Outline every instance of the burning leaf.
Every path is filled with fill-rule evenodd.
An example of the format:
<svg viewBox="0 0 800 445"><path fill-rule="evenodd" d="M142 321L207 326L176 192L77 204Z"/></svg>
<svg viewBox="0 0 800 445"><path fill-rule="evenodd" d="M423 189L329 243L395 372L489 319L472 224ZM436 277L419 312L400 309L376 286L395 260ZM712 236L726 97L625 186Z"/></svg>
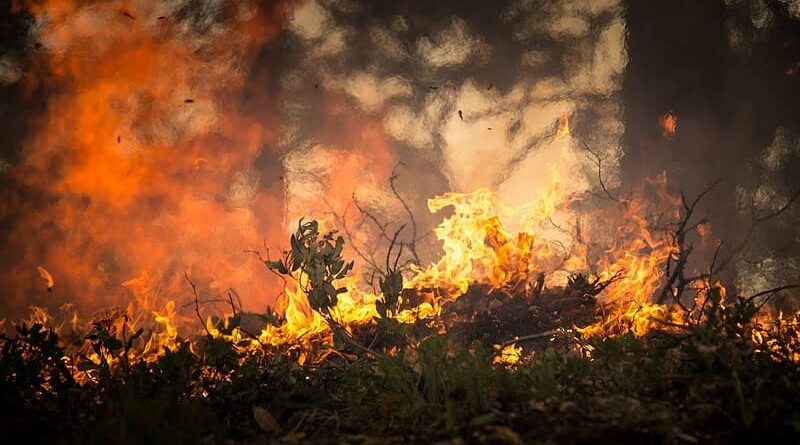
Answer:
<svg viewBox="0 0 800 445"><path fill-rule="evenodd" d="M126 17L131 20L133 20L135 21L136 19L132 14L124 10L123 15Z"/></svg>
<svg viewBox="0 0 800 445"><path fill-rule="evenodd" d="M458 110L458 114L459 118L463 121L464 120L463 118L463 114L462 110Z"/></svg>
<svg viewBox="0 0 800 445"><path fill-rule="evenodd" d="M189 104L194 103L194 99L185 99L184 102L185 103Z"/></svg>
<svg viewBox="0 0 800 445"><path fill-rule="evenodd" d="M253 415L257 423L262 430L267 433L273 433L280 432L281 428L277 421L267 409L259 407L254 405L252 408L253 410Z"/></svg>
<svg viewBox="0 0 800 445"><path fill-rule="evenodd" d="M54 280L51 274L44 268L40 266L37 266L37 270L41 278L46 282L48 291L52 292L52 288L54 287Z"/></svg>

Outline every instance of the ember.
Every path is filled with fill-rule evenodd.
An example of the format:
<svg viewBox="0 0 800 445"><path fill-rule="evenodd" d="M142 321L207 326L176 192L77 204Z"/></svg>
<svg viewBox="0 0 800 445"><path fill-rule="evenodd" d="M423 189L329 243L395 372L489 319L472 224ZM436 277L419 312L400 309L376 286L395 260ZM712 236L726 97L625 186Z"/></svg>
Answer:
<svg viewBox="0 0 800 445"><path fill-rule="evenodd" d="M668 112L661 117L659 122L662 130L662 136L666 139L672 139L675 135L677 131L678 120L676 116L672 112Z"/></svg>

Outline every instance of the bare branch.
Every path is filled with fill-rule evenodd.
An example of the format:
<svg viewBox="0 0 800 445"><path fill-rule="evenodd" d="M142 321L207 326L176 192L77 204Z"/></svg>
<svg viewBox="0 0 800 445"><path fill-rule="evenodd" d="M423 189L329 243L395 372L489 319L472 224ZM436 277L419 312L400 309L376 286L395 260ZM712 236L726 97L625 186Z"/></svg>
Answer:
<svg viewBox="0 0 800 445"><path fill-rule="evenodd" d="M597 166L597 175L600 185L606 196L597 195L599 198L611 200L615 202L620 202L618 198L613 195L608 189L603 179L602 172L602 158L596 153L592 150L586 142L582 142L585 148L593 157Z"/></svg>
<svg viewBox="0 0 800 445"><path fill-rule="evenodd" d="M800 284L792 284L790 285L785 285L759 292L748 297L744 299L748 303L754 300L759 297L767 295L767 297L759 306L759 308L765 304L771 297L780 292L785 290L796 289L800 288Z"/></svg>
<svg viewBox="0 0 800 445"><path fill-rule="evenodd" d="M797 199L800 198L800 189L798 189L789 199L786 203L777 210L770 214L755 218L755 222L758 223L766 221L775 217L788 210Z"/></svg>
<svg viewBox="0 0 800 445"><path fill-rule="evenodd" d="M198 294L196 286L190 278L187 271L185 271L184 275L187 282L191 285L194 297L195 312L201 324L209 337L211 334L206 325L205 321L200 313L199 305L199 301Z"/></svg>
<svg viewBox="0 0 800 445"><path fill-rule="evenodd" d="M402 162L398 162L393 169L390 178L390 187L393 193L403 206L408 216L412 226L412 232L411 241L407 243L417 265L420 265L420 260L416 251L417 233L417 224L413 213L407 203L401 196L397 190L395 181L399 175L396 171L397 167L404 164Z"/></svg>

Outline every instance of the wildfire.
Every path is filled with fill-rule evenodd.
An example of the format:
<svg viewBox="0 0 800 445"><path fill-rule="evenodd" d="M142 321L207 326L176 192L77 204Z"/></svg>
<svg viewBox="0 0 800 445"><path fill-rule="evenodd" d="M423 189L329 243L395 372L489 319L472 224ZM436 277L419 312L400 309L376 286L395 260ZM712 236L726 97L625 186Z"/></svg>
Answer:
<svg viewBox="0 0 800 445"><path fill-rule="evenodd" d="M264 143L278 139L267 127L240 112L236 98L245 80L240 66L251 62L265 42L275 37L281 8L263 17L245 8L235 10L236 23L205 38L168 23L152 26L164 14L141 2L112 1L83 12L126 28L110 42L92 39L96 30L80 31L73 14L77 1L28 2L30 11L45 23L40 38L53 49L44 56L56 82L75 86L56 93L31 142L33 154L24 160L16 176L19 187L41 190L50 198L44 211L25 203L19 223L10 233L11 246L26 246L32 232L49 238L63 235L64 243L47 243L41 252L25 247L25 258L32 262L1 281L20 296L35 271L51 293L56 283L51 272L36 263L46 264L59 276L59 292L105 297L128 304L93 318L82 352L92 366L116 365L140 358L152 361L194 335L231 338L239 348L300 347L303 361L314 347L332 347L335 326L350 334L357 326L376 322L379 292L367 288L362 270L328 283L338 291L336 302L323 313L311 305L307 291L314 272L300 271L281 284L266 277L262 262L241 253L240 249L261 244L265 235L273 245L283 234L278 224L269 224L265 219L283 211L282 184L269 185L271 193L257 194L262 178L248 169L261 157ZM421 296L420 301L401 301L394 320L408 324L440 316L444 306L462 297L474 284L484 285L491 290L506 289L529 296L545 287L564 289L578 275L598 291L588 297L597 302L598 321L575 329L580 335L646 334L652 330L680 327L696 312L675 310L691 298L726 297L725 287L705 277L680 284L694 293L684 297L672 278L685 248L665 224L656 224L651 215L658 214L674 223L681 218L685 202L668 190L666 174L649 181L654 195L608 196L614 208L576 216L573 204L587 197L568 194L555 167L548 187L526 205L506 206L491 189L483 188L467 193L448 193L428 199L429 212L453 211L432 230L443 251L438 259L403 271L404 291ZM338 156L321 146L313 148L324 164L311 169L338 168L349 182L366 170L384 173L392 158L379 122L368 121L367 130L344 129L336 136L365 152L350 156ZM284 290L275 306L276 315L250 330L232 321L247 310L234 301L233 288L251 296L279 286ZM513 365L520 361L523 348L514 343L497 348L495 363ZM763 331L797 329L798 318L763 319ZM664 139L675 137L679 118L669 111L658 119ZM353 187L321 186L336 205L351 199ZM80 318L70 306L56 327L79 331ZM207 303L220 300L231 309L218 319L203 313ZM569 112L558 117L556 138L571 138ZM53 325L55 320L45 309L35 308L29 321ZM288 156L288 170L295 177L313 176L297 161ZM102 341L121 336L124 346L106 355ZM713 234L709 223L695 227L704 247ZM341 98L326 98L330 107L345 115ZM189 300L194 313L186 316L180 302ZM65 51L79 44L89 46L86 52ZM220 60L206 61L198 55L210 53ZM348 122L349 127L365 127L362 122ZM753 331L754 339L762 341L761 331ZM43 79L30 78L31 87ZM58 176L48 174L58 165ZM334 222L323 222L332 231Z"/></svg>
<svg viewBox="0 0 800 445"><path fill-rule="evenodd" d="M586 239L576 243L563 229L554 229L553 217L561 213L568 213L572 197L563 193L558 175L554 169L549 187L536 199L524 205L512 208L503 205L491 191L483 189L470 193L449 193L428 200L431 213L451 206L453 214L441 222L434 232L442 246L443 256L426 267L412 267L405 282L406 289L431 296L411 307L406 306L394 316L401 324L438 316L443 305L460 297L474 284L485 283L495 290L512 286L516 292L529 293L540 277L547 276L547 286L565 286L564 277L585 272L589 264L578 257L586 253ZM680 216L681 199L668 193L666 176L662 175L649 182L659 198L653 205L641 196L620 198L621 215L611 238L612 244L595 263L596 273L589 276L590 281L607 283L597 297L603 315L596 323L576 328L581 335L611 335L627 332L642 336L652 329L682 325L686 317L666 303L655 303L655 297L666 284L667 263L676 260L680 247L673 238L653 226L648 216L656 205L663 215ZM315 346L333 346L333 334L329 320L312 308L306 293L309 277L303 272L285 284L283 296L276 307L281 320L264 323L261 331L251 332L225 325L236 312L235 305L222 324L207 317L204 328L209 335L231 338L242 347L279 347L299 344L304 351L297 360L304 361ZM165 350L177 347L182 327L191 326L191 320L179 317L174 299L161 304L155 296L159 288L144 270L139 276L123 283L135 297L126 310L108 317L108 330L130 333L149 325L149 336L139 352L128 351L128 360L140 356L152 361ZM330 312L331 320L349 331L356 325L372 323L378 315L375 304L379 295L362 290L363 277L357 273L335 281L335 287L345 289ZM499 349L494 362L512 365L519 361L522 348L512 343ZM692 283L698 294L713 286L707 283ZM45 321L50 316L41 311L36 317ZM710 227L703 227L703 237L710 236ZM90 354L89 358L98 363L100 356Z"/></svg>

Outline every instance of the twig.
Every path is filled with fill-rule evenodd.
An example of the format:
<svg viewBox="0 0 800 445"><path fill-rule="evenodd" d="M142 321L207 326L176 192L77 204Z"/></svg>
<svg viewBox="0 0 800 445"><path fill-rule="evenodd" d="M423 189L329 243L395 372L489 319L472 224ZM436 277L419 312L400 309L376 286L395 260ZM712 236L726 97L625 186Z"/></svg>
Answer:
<svg viewBox="0 0 800 445"><path fill-rule="evenodd" d="M759 308L770 298L779 292L785 290L796 289L800 288L800 284L791 284L789 285L785 285L759 292L748 297L744 301L748 303L761 296L768 295L764 302L760 304Z"/></svg>
<svg viewBox="0 0 800 445"><path fill-rule="evenodd" d="M187 282L191 285L194 297L195 312L201 324L209 337L211 334L206 325L205 321L200 313L199 306L199 300L196 286L190 278L189 279L188 271L185 271L184 275Z"/></svg>
<svg viewBox="0 0 800 445"><path fill-rule="evenodd" d="M523 336L519 337L515 337L514 339L506 341L500 344L501 347L507 346L513 344L524 341L547 337L558 333L559 329L553 329L546 331L542 332Z"/></svg>
<svg viewBox="0 0 800 445"><path fill-rule="evenodd" d="M227 293L228 299L232 310L233 316L236 316L236 308L233 301L232 295L230 289L225 293Z"/></svg>
<svg viewBox="0 0 800 445"><path fill-rule="evenodd" d="M770 214L761 217L755 218L755 222L761 222L766 221L775 217L788 210L797 199L800 198L800 188L798 191L794 193L786 203L776 211Z"/></svg>
<svg viewBox="0 0 800 445"><path fill-rule="evenodd" d="M674 270L670 270L671 262L670 258L667 259L666 266L666 273L667 281L661 291L656 301L659 304L664 304L668 295L672 295L675 302L687 311L680 300L686 287L693 281L685 278L684 271L690 256L694 249L694 244L686 245L686 237L690 230L694 230L704 219L690 227L689 224L700 201L712 190L720 183L719 179L713 182L695 197L691 204L687 203L685 194L681 192L681 201L684 211L684 216L683 216L672 234L677 251L676 253L677 257Z"/></svg>
<svg viewBox="0 0 800 445"><path fill-rule="evenodd" d="M597 165L597 172L598 180L600 184L603 191L605 192L606 196L597 196L603 199L608 199L620 203L619 199L612 194L607 188L602 176L602 158L596 153L592 150L586 142L582 142L585 148L594 158Z"/></svg>
<svg viewBox="0 0 800 445"><path fill-rule="evenodd" d="M526 341L542 338L557 334L559 332L558 328L542 332L519 337L515 337L514 339L506 341L500 344L498 348L490 355L490 361L502 354L502 349L507 346L521 342Z"/></svg>
<svg viewBox="0 0 800 445"><path fill-rule="evenodd" d="M381 224L376 217L366 210L360 206L356 198L354 193L352 196L352 200L357 209L361 212L361 214L373 222L378 228L380 232L381 237L390 242L391 239L385 230L389 223Z"/></svg>
<svg viewBox="0 0 800 445"><path fill-rule="evenodd" d="M412 211L406 202L397 191L395 182L399 175L396 171L397 167L401 165L405 166L403 162L398 162L393 169L390 178L390 187L396 198L400 201L408 216L412 226L412 232L411 241L407 243L410 251L412 254L417 265L421 264L419 257L416 251L417 233L417 224Z"/></svg>
<svg viewBox="0 0 800 445"><path fill-rule="evenodd" d="M739 243L733 250L731 254L722 262L718 269L722 269L732 262L737 256L740 253L747 247L757 228L760 224L773 218L788 210L800 197L800 190L798 190L781 208L769 214L758 217L755 214L755 204L752 197L750 201L751 215L751 223L747 233Z"/></svg>
<svg viewBox="0 0 800 445"><path fill-rule="evenodd" d="M343 215L340 216L336 211L334 211L332 206L325 201L329 208L329 211L334 217L342 228L343 232L349 241L353 250L363 261L371 266L375 270L379 269L379 268L375 260L371 256L369 257L361 251L354 239L347 223L347 214L350 207L350 202L346 207ZM354 196L352 201L355 201Z"/></svg>

